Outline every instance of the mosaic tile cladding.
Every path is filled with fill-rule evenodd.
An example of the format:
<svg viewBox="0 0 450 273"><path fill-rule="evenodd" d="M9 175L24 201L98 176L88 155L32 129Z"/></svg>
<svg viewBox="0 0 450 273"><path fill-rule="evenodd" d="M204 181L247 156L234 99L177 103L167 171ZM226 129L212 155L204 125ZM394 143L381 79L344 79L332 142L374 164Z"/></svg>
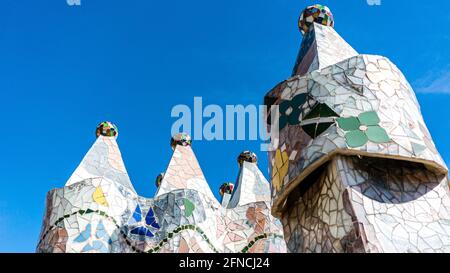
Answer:
<svg viewBox="0 0 450 273"><path fill-rule="evenodd" d="M116 139L118 131L116 126L109 122L99 124L97 131L97 139L80 164L63 188L51 190L47 195L46 211L37 251L42 252L145 252L149 253L230 252L247 252L251 253L272 252L286 252L286 245L283 237L282 224L270 214L271 197L269 184L257 167L257 163L251 152L245 152L239 156L240 168L239 175L234 188L230 182L222 190L222 204L216 200L209 187L191 147L191 141L188 135L180 134L173 137L171 143L173 154L167 170L156 177L157 192L153 199L144 198L137 195L127 174Z"/></svg>
<svg viewBox="0 0 450 273"><path fill-rule="evenodd" d="M272 136L272 141L280 148L269 153L273 204L271 213L282 220L288 252L450 252L450 200L448 170L434 144L420 112L420 108L413 90L399 69L387 57L359 54L333 30L333 24L324 23L316 18L333 18L327 8L315 8L314 17L308 7L302 15L299 24L303 39L292 76L279 84L265 95L265 105L279 105L279 114L267 112L268 124L274 114L280 129L279 137ZM306 26L305 18L315 19Z"/></svg>

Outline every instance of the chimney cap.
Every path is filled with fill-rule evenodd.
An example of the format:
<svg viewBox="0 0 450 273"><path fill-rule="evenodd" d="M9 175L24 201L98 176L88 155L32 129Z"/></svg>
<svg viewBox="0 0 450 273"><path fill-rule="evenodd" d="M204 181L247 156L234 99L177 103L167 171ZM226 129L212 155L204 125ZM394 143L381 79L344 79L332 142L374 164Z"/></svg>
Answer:
<svg viewBox="0 0 450 273"><path fill-rule="evenodd" d="M191 146L192 141L190 135L185 133L179 133L172 136L171 141L171 146L174 150L177 145L186 146Z"/></svg>
<svg viewBox="0 0 450 273"><path fill-rule="evenodd" d="M309 31L312 24L317 23L326 26L334 27L334 20L333 15L328 7L320 4L316 4L311 6L306 7L302 12L298 21L298 25L299 29L303 35Z"/></svg>
<svg viewBox="0 0 450 273"><path fill-rule="evenodd" d="M239 165L241 166L244 161L252 163L257 163L257 158L256 154L250 151L244 151L242 152L241 152L237 159Z"/></svg>
<svg viewBox="0 0 450 273"><path fill-rule="evenodd" d="M230 182L227 182L223 183L220 187L219 192L220 196L223 196L225 193L230 194L231 194L234 188L234 184Z"/></svg>
<svg viewBox="0 0 450 273"><path fill-rule="evenodd" d="M116 125L111 122L107 121L103 121L105 122L101 122L96 128L96 135L97 139L100 135L107 137L113 137L117 138L118 134L118 129Z"/></svg>

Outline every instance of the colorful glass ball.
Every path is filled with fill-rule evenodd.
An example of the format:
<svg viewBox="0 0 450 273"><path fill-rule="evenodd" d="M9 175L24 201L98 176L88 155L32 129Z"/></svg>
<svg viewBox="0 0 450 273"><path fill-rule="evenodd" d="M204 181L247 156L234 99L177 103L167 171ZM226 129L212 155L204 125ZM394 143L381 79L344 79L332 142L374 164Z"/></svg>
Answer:
<svg viewBox="0 0 450 273"><path fill-rule="evenodd" d="M323 5L315 4L316 5L309 6L303 10L298 21L298 25L299 29L303 35L309 31L311 26L314 22L325 26L329 26L334 27L334 21L333 16L329 8Z"/></svg>
<svg viewBox="0 0 450 273"><path fill-rule="evenodd" d="M178 133L171 138L171 146L174 150L177 145L186 146L191 146L192 141L190 136L188 134L184 133Z"/></svg>
<svg viewBox="0 0 450 273"><path fill-rule="evenodd" d="M107 121L103 122L102 122L97 126L96 131L96 135L97 139L100 135L107 137L117 137L118 133L118 129L116 125L111 122Z"/></svg>
<svg viewBox="0 0 450 273"><path fill-rule="evenodd" d="M237 160L239 165L241 166L244 161L252 163L257 163L257 158L256 154L250 151L244 151L239 155Z"/></svg>
<svg viewBox="0 0 450 273"><path fill-rule="evenodd" d="M226 182L221 185L219 190L220 196L223 196L225 193L230 194L231 194L234 188L234 184L232 183Z"/></svg>

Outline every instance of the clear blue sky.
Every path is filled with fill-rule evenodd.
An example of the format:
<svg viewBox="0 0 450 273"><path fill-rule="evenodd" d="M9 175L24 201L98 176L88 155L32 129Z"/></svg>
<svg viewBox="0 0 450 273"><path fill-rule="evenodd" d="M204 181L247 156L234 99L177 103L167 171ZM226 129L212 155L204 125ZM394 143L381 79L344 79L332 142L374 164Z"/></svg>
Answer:
<svg viewBox="0 0 450 273"><path fill-rule="evenodd" d="M110 120L117 124L120 132L118 140L127 169L136 189L140 195L151 197L155 192L154 180L156 175L165 170L171 156L169 141L171 125L175 119L170 117L171 107L180 103L192 105L194 96L203 96L203 104L261 104L265 92L290 75L302 38L297 28L297 19L302 8L316 1L269 0L187 0L158 1L151 0L117 1L82 0L80 7L68 6L65 0L2 0L0 6L0 117L2 131L0 135L0 252L33 252L38 239L47 191L63 185L95 140L94 131L99 121ZM334 14L336 29L359 53L386 55L401 69L415 89L426 121L436 144L446 162L450 162L450 144L448 140L450 108L450 37L450 2L446 0L426 1L382 0L381 6L368 6L365 0L331 0L318 2L328 5ZM267 155L260 152L258 141L197 141L192 145L213 192L217 195L219 185L225 181L235 180L238 170L236 157L242 150L250 149L258 152L260 167L267 177Z"/></svg>

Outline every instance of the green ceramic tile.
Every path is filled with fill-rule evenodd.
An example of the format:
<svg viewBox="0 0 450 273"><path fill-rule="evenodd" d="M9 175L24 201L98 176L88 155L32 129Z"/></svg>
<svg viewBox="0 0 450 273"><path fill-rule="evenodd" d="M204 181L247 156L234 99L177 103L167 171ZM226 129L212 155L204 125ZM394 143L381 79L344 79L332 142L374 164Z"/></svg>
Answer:
<svg viewBox="0 0 450 273"><path fill-rule="evenodd" d="M304 120L305 120L318 117L333 117L333 116L337 117L338 115L330 108L325 104L323 103L317 103L312 109L303 119Z"/></svg>
<svg viewBox="0 0 450 273"><path fill-rule="evenodd" d="M349 131L358 130L360 125L360 124L359 120L355 117L349 117L347 118L337 118L336 120L340 128L345 131Z"/></svg>
<svg viewBox="0 0 450 273"><path fill-rule="evenodd" d="M322 122L324 123L316 123L305 125L302 126L302 129L312 138L314 138L320 135L332 125L335 123L326 122Z"/></svg>
<svg viewBox="0 0 450 273"><path fill-rule="evenodd" d="M306 98L306 93L301 93L303 94L299 94L294 97L291 101L290 105L293 106L293 107L302 105L305 102Z"/></svg>
<svg viewBox="0 0 450 273"><path fill-rule="evenodd" d="M353 148L362 146L367 143L368 139L365 133L359 130L354 130L346 133L345 136L346 142L349 147L353 147Z"/></svg>
<svg viewBox="0 0 450 273"><path fill-rule="evenodd" d="M368 126L366 133L367 136L370 141L377 143L384 143L390 141L390 139L385 130L379 126L377 125L375 126Z"/></svg>
<svg viewBox="0 0 450 273"><path fill-rule="evenodd" d="M381 121L380 120L376 112L374 111L370 111L362 113L361 113L358 117L361 124L369 126L374 125L379 125L377 124Z"/></svg>
<svg viewBox="0 0 450 273"><path fill-rule="evenodd" d="M300 111L299 107L293 108L293 111L289 114L287 120L288 118L288 123L291 125L296 125L300 122L299 120L299 116L301 111Z"/></svg>
<svg viewBox="0 0 450 273"><path fill-rule="evenodd" d="M312 138L314 138L316 133L316 125L318 124L314 123L313 124L303 125L302 128L306 134L307 134Z"/></svg>
<svg viewBox="0 0 450 273"><path fill-rule="evenodd" d="M282 115L281 117L280 115L279 122L278 126L280 131L288 124L288 118L286 116Z"/></svg>
<svg viewBox="0 0 450 273"><path fill-rule="evenodd" d="M303 118L303 120L305 120L313 118L320 117L320 113L319 104L316 104Z"/></svg>
<svg viewBox="0 0 450 273"><path fill-rule="evenodd" d="M336 117L340 116L336 113L327 105L323 103L324 104L320 104L319 113L320 111L320 117Z"/></svg>
<svg viewBox="0 0 450 273"><path fill-rule="evenodd" d="M195 208L195 206L189 199L185 198L182 200L184 200L185 214L186 218L187 217L191 216Z"/></svg>
<svg viewBox="0 0 450 273"><path fill-rule="evenodd" d="M326 130L332 125L334 124L331 122L322 122L317 124L316 132L315 136L317 137L318 136L324 132Z"/></svg>
<svg viewBox="0 0 450 273"><path fill-rule="evenodd" d="M280 116L286 115L285 114L286 112L289 107L291 106L290 101L284 101L279 104L279 108Z"/></svg>

